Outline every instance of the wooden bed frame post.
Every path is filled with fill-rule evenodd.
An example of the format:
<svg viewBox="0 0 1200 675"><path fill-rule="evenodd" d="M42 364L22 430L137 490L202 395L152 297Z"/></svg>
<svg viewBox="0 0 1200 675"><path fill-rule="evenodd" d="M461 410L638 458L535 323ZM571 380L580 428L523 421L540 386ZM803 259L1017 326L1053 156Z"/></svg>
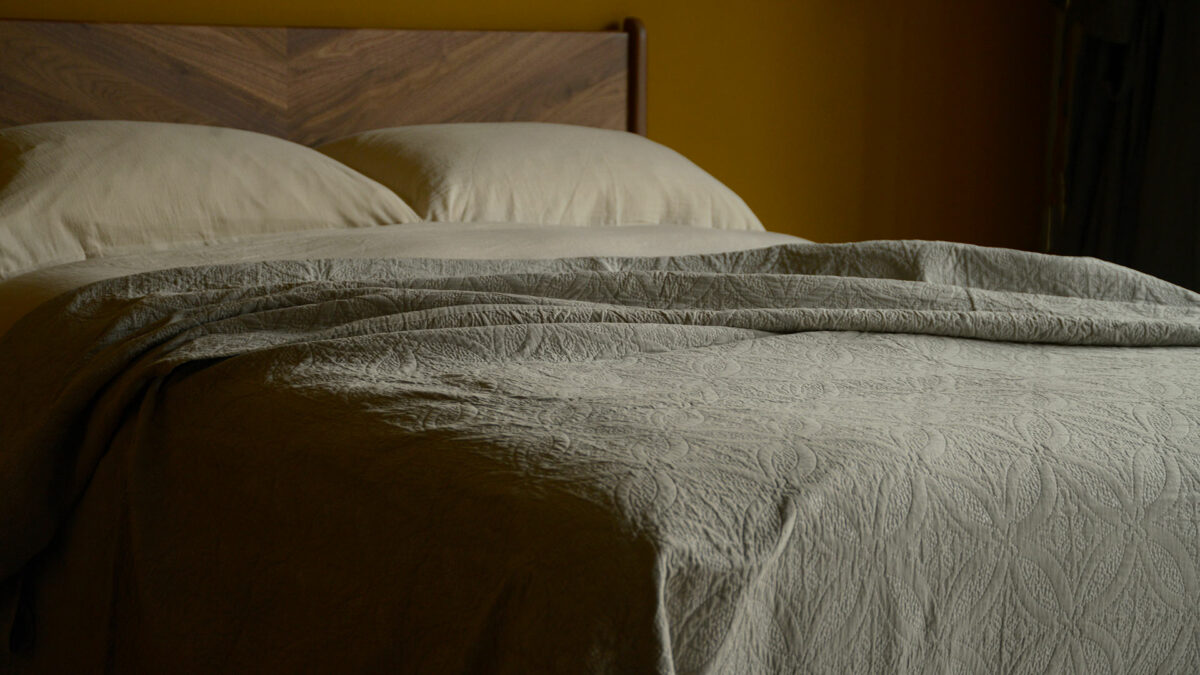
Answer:
<svg viewBox="0 0 1200 675"><path fill-rule="evenodd" d="M635 18L626 18L623 24L623 30L627 33L629 50L628 63L628 130L643 136L647 136L647 69L646 30L642 20Z"/></svg>

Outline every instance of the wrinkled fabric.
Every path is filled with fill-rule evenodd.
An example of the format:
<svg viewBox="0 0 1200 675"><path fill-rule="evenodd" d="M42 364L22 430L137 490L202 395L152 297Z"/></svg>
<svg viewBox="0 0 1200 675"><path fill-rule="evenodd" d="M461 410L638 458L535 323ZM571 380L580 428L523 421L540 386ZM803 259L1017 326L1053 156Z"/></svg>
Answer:
<svg viewBox="0 0 1200 675"><path fill-rule="evenodd" d="M9 656L17 668L136 671L555 672L1135 672L1199 668L1200 448L1200 296L1109 263L938 243L880 242L848 245L799 245L677 258L592 258L537 261L387 260L287 261L165 270L104 281L65 295L28 315L0 341L0 386L11 399L0 411L0 577L21 582L35 633Z"/></svg>
<svg viewBox="0 0 1200 675"><path fill-rule="evenodd" d="M169 268L285 260L399 257L405 258L538 259L590 256L623 257L653 257L691 255L742 250L791 243L805 243L809 240L780 233L730 230L667 225L602 228L548 227L516 223L456 223L439 222L387 227L323 230L249 237L198 246L174 246L167 250L144 250L51 267L0 282L0 336L20 318L44 302L85 285L110 278Z"/></svg>

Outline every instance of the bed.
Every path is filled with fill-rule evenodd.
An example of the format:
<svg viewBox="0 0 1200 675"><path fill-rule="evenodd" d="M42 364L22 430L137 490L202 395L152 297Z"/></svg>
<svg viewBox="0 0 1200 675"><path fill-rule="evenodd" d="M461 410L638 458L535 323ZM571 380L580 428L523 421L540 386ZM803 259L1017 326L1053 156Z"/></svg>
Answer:
<svg viewBox="0 0 1200 675"><path fill-rule="evenodd" d="M891 241L823 245L767 231L734 193L687 160L645 138L645 32L636 20L606 32L541 33L213 27L0 21L0 411L0 665L12 672L1165 672L1200 669L1200 396L1200 295L1110 263L942 242Z"/></svg>

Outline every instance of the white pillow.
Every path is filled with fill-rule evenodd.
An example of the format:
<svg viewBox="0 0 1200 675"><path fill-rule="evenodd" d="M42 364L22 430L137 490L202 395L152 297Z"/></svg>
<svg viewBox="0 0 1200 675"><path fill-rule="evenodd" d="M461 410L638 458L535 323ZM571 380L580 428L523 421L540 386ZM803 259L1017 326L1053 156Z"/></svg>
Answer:
<svg viewBox="0 0 1200 675"><path fill-rule="evenodd" d="M315 229L357 227L416 222L421 219L392 191L309 148L263 134L224 128L175 124L111 121L83 121L35 124L0 130L0 279L45 265L81 260L140 247L165 247L186 242L209 242L251 235Z"/></svg>
<svg viewBox="0 0 1200 675"><path fill-rule="evenodd" d="M318 147L320 151L387 185L428 221L503 222L582 226L670 224L741 230L763 230L763 226L739 196L692 162L671 149L629 132L545 123L469 123L409 126L364 132Z"/></svg>

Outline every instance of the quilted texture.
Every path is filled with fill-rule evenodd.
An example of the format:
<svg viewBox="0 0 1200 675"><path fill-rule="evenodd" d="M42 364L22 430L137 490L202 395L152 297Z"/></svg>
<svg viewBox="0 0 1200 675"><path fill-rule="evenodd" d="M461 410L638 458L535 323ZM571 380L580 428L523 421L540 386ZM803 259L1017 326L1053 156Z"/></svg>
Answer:
<svg viewBox="0 0 1200 675"><path fill-rule="evenodd" d="M530 261L298 261L179 269L101 282L36 310L0 342L0 384L24 395L0 411L0 574L23 581L38 640L11 655L17 665L162 671L177 669L492 672L1178 672L1199 668L1200 402L1200 300L1189 292L1109 264L944 244L876 243L838 246L802 245L681 258Z"/></svg>

